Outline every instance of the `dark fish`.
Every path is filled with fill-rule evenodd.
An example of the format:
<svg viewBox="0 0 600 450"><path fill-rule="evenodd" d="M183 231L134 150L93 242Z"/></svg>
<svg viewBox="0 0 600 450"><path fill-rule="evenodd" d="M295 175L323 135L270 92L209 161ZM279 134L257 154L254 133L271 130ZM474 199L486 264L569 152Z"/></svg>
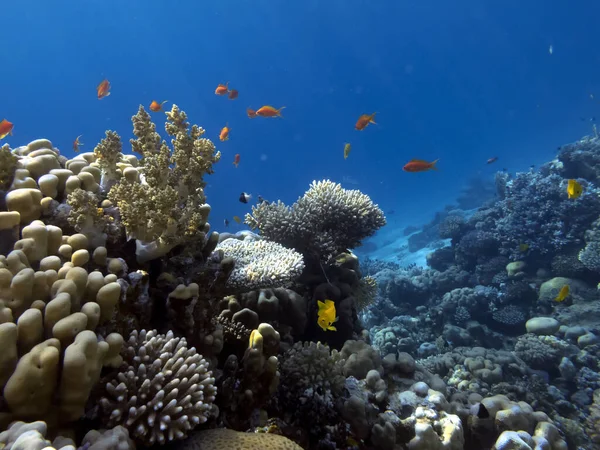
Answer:
<svg viewBox="0 0 600 450"><path fill-rule="evenodd" d="M393 210L390 210L386 213L390 215L391 215L395 214L395 210L391 209Z"/></svg>
<svg viewBox="0 0 600 450"><path fill-rule="evenodd" d="M488 412L487 408L481 403L480 402L477 414L477 417L481 419L485 419L490 417L489 410Z"/></svg>
<svg viewBox="0 0 600 450"><path fill-rule="evenodd" d="M247 193L243 192L240 194L239 201L246 204L248 203L248 202L251 197L251 195Z"/></svg>
<svg viewBox="0 0 600 450"><path fill-rule="evenodd" d="M268 204L270 202L266 200L260 195L258 195L257 199L259 204L266 203Z"/></svg>
<svg viewBox="0 0 600 450"><path fill-rule="evenodd" d="M498 157L496 156L491 158L490 157L487 161L487 164L491 164L498 160Z"/></svg>
<svg viewBox="0 0 600 450"><path fill-rule="evenodd" d="M229 226L229 222L228 219L224 219L224 223L225 227L228 227Z"/></svg>

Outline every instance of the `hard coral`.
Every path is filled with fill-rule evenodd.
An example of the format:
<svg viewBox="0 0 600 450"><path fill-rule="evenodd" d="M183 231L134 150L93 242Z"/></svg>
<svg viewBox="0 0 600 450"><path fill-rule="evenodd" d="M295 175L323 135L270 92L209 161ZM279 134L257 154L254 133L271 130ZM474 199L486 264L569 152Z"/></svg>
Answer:
<svg viewBox="0 0 600 450"><path fill-rule="evenodd" d="M18 160L17 156L13 155L7 143L0 148L0 190L7 190L12 183L17 165Z"/></svg>
<svg viewBox="0 0 600 450"><path fill-rule="evenodd" d="M287 206L281 202L273 203L264 202L252 207L252 214L247 214L244 221L253 228L258 228L265 238L297 250L306 257L327 260L344 251L358 246L363 239L373 234L386 223L384 213L371 200L368 196L357 190L345 190L341 185L328 180L313 181L308 191L291 206Z"/></svg>
<svg viewBox="0 0 600 450"><path fill-rule="evenodd" d="M119 373L107 381L105 395L100 401L106 424L110 427L121 424L129 428L133 437L148 445L164 444L168 441L185 438L188 432L197 425L205 422L210 414L216 393L213 375L208 369L208 363L192 348L188 348L185 338L176 338L171 331L165 335L160 335L155 331L133 331L123 351L124 362Z"/></svg>
<svg viewBox="0 0 600 450"><path fill-rule="evenodd" d="M275 287L287 287L301 274L304 267L303 256L293 250L284 247L276 243L263 240L252 241L232 239L223 240L216 249L224 251L225 256L232 257L235 262L235 266L227 282L227 286L239 289L248 290Z"/></svg>
<svg viewBox="0 0 600 450"><path fill-rule="evenodd" d="M245 433L223 428L205 430L198 433L184 443L180 448L182 450L222 450L226 449L247 450L302 450L300 446L283 436L269 433Z"/></svg>
<svg viewBox="0 0 600 450"><path fill-rule="evenodd" d="M194 124L190 129L186 114L173 105L172 110L167 113L168 121L165 126L167 132L172 138L172 151L156 131L156 126L151 121L149 115L141 105L138 112L132 119L136 138L131 140L133 150L142 155L141 173L143 178L141 182L122 179L109 191L109 199L119 207L121 218L129 236L138 240L138 261L142 262L162 256L179 244L186 242L203 242L208 229L207 222L210 207L205 201L203 175L212 173L212 165L220 159L220 152L216 152L214 145L210 140L203 138L204 130Z"/></svg>

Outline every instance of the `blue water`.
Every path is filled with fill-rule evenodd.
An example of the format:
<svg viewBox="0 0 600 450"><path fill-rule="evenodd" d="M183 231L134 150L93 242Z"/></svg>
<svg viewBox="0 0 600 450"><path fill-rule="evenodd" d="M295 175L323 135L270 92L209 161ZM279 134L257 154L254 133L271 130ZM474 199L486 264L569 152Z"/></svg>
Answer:
<svg viewBox="0 0 600 450"><path fill-rule="evenodd" d="M14 147L44 136L69 157L74 137L82 135L83 151L91 151L107 129L115 130L125 139L125 152L130 154L131 116L154 100L170 100L188 113L191 122L203 126L222 154L207 189L213 227L222 232L224 217L231 220L230 230L243 227L231 221L233 215L241 216L251 208L238 202L240 191L292 203L314 179L329 178L367 193L385 210L395 209L398 224L420 223L456 197L466 180L479 173L487 177L503 166L513 172L554 158L557 146L591 133L591 124L580 119L600 114L598 101L588 98L591 92L600 100L599 4L596 0L564 1L411 1L385 0L222 1L94 0L64 2L24 1L2 2L2 58L0 115L15 124L14 135L4 140ZM439 172L409 174L400 170L410 158L439 159ZM285 106L283 119L248 119L245 109L262 105ZM228 82L241 93L235 101L213 95L218 83ZM376 123L361 132L353 130L358 116L377 111ZM111 96L98 101L95 86L106 77L112 84ZM231 130L229 142L218 142L219 130L227 123ZM350 158L343 160L344 142L353 144ZM236 152L241 155L240 167L231 165ZM497 164L488 167L484 161L498 155ZM153 114L162 132L162 114Z"/></svg>

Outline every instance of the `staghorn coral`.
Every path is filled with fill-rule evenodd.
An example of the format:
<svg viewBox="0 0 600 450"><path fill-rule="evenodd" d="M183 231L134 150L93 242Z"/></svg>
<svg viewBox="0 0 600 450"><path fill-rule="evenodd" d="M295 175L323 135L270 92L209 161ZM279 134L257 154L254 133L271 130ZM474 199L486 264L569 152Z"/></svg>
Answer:
<svg viewBox="0 0 600 450"><path fill-rule="evenodd" d="M371 200L368 196L357 190L345 190L340 185L329 180L313 181L308 191L291 206L287 206L281 202L273 203L262 202L252 207L252 214L246 214L245 221L252 229L257 228L266 239L277 242L287 247L296 249L306 257L328 260L343 251L359 246L362 240L386 224L384 213Z"/></svg>
<svg viewBox="0 0 600 450"><path fill-rule="evenodd" d="M148 445L186 438L187 432L197 425L205 422L210 414L216 393L213 375L208 369L208 363L192 348L188 348L185 338L176 338L171 331L164 335L160 335L155 331L132 331L122 353L124 361L119 372L105 382L105 395L99 400L105 423L109 428L120 424L128 427L133 437Z"/></svg>
<svg viewBox="0 0 600 450"><path fill-rule="evenodd" d="M226 239L217 246L216 251L222 250L226 257L234 258L235 266L227 281L227 286L237 289L249 290L276 287L289 287L300 275L304 267L303 256L293 250L284 247L277 243L260 240L254 241L231 239Z"/></svg>
<svg viewBox="0 0 600 450"><path fill-rule="evenodd" d="M220 159L220 152L216 152L214 145L210 140L203 138L204 130L196 125L190 127L185 114L175 104L167 115L168 121L165 126L167 132L172 138L173 151L158 135L155 124L151 122L149 115L141 105L138 112L132 119L136 138L130 141L134 151L142 155L141 168L142 182L121 179L109 192L108 198L119 207L121 218L129 236L138 240L138 261L143 262L162 256L179 244L186 242L203 242L208 231L207 220L211 208L205 201L203 175L213 173L211 166Z"/></svg>

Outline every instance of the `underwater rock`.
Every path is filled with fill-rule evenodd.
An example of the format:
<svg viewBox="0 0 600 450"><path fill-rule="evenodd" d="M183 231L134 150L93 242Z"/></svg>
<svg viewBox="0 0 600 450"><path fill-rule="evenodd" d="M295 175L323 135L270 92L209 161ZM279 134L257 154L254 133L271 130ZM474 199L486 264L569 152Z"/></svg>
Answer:
<svg viewBox="0 0 600 450"><path fill-rule="evenodd" d="M527 332L539 335L553 335L558 331L560 326L559 322L555 319L548 317L537 317L530 319L526 322L526 326Z"/></svg>

